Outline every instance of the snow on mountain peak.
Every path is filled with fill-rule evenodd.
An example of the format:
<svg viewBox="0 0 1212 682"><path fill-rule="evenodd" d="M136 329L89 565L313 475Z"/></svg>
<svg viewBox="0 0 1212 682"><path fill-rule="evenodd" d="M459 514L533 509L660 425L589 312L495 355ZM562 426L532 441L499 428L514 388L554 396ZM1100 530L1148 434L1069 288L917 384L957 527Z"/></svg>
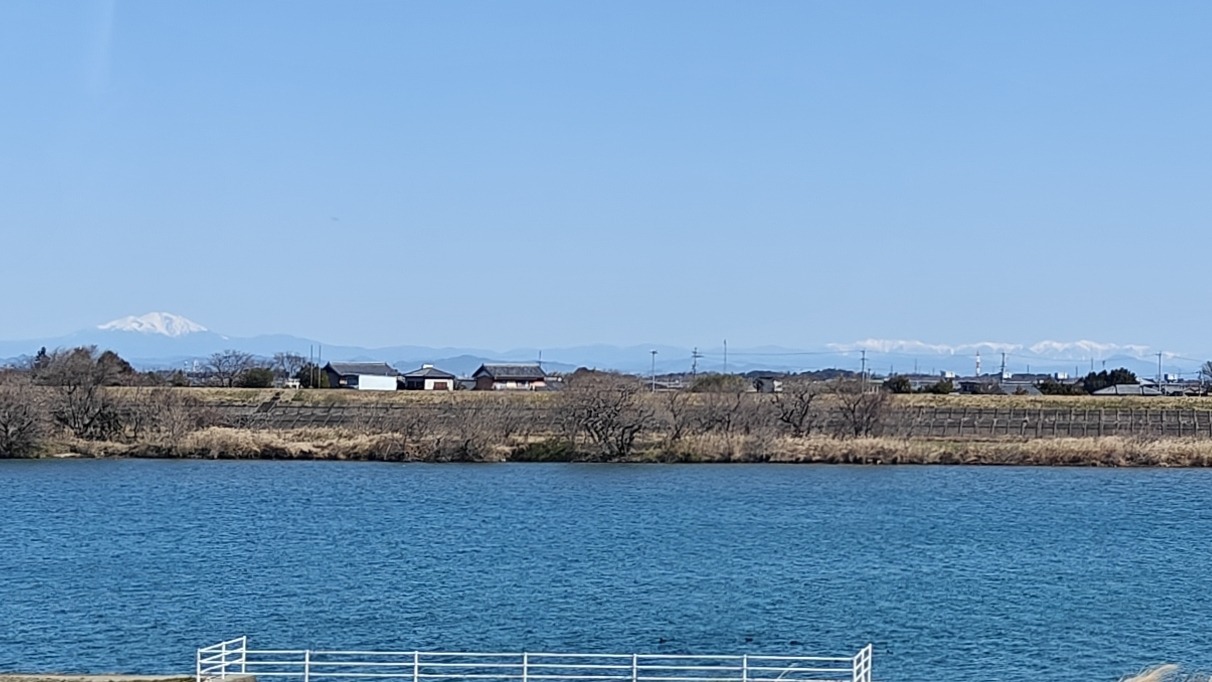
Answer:
<svg viewBox="0 0 1212 682"><path fill-rule="evenodd" d="M145 334L152 334L170 337L178 337L193 333L209 331L206 328L184 317L170 313L158 312L153 312L140 316L130 316L108 322L97 327L102 331L111 331L134 332Z"/></svg>
<svg viewBox="0 0 1212 682"><path fill-rule="evenodd" d="M1097 358L1103 359L1119 354L1142 358L1151 355L1149 347L1145 345L1105 343L1087 340L1068 342L1046 340L1026 346L1019 344L988 341L955 345L926 343L914 340L866 339L850 343L833 343L826 346L832 350L844 352L864 351L891 354L952 355L973 355L980 352L992 353L1027 354L1048 359L1063 360Z"/></svg>

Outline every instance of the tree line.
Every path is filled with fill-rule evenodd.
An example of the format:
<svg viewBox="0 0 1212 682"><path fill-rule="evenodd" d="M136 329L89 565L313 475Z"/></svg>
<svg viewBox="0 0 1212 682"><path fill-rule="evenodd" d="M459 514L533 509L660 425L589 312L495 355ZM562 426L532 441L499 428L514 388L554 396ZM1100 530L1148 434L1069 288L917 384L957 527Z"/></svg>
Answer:
<svg viewBox="0 0 1212 682"><path fill-rule="evenodd" d="M789 379L778 393L752 393L747 383L723 383L718 390L652 393L643 378L613 373L582 370L566 377L563 390L544 397L541 410L533 402L506 395L489 395L468 399L441 395L441 410L407 408L368 412L367 422L349 428L377 444L362 457L483 460L499 457L503 447L523 458L553 458L604 461L630 458L640 450L671 458L691 456L698 447L759 454L776 439L800 439L824 435L851 438L877 434L889 395L878 386L843 377L829 382ZM114 354L88 347L42 353L27 367L0 372L0 457L24 457L42 454L49 445L92 452L95 444L117 444L128 448L116 451L151 456L199 456L196 433L250 431L249 425L225 424L217 410L189 392L140 382L138 373ZM226 369L224 385L240 385L238 365ZM224 456L225 443L211 440L208 456Z"/></svg>
<svg viewBox="0 0 1212 682"><path fill-rule="evenodd" d="M78 358L86 354L107 370L104 376L108 386L205 386L235 388L271 388L278 382L294 378L304 387L327 387L318 366L297 353L279 352L268 358L233 349L213 353L199 363L197 372L187 372L183 369L171 370L138 371L127 361L111 350L99 351L94 346L48 351L44 346L28 362L9 368L10 372L27 372L45 382L51 379L45 372L53 366L62 366L67 358Z"/></svg>

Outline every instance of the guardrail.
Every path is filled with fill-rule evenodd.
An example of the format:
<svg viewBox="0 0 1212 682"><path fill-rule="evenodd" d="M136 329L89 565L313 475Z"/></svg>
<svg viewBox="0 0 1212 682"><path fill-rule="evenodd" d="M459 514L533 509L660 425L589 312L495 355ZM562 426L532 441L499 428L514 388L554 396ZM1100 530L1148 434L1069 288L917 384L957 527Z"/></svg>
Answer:
<svg viewBox="0 0 1212 682"><path fill-rule="evenodd" d="M485 680L495 682L872 682L872 648L870 644L851 656L685 655L657 654L511 653L285 650L256 650L247 648L247 637L240 637L196 650L196 682L210 682L245 676L261 678L292 678L306 682L323 679L352 680L392 679L408 682Z"/></svg>

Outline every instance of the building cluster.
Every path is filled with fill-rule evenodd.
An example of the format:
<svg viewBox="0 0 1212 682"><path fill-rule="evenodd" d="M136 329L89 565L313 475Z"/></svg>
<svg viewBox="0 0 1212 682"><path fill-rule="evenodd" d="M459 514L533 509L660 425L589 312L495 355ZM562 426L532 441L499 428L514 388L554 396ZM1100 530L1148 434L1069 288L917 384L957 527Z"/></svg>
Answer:
<svg viewBox="0 0 1212 682"><path fill-rule="evenodd" d="M412 371L402 373L387 363L354 363L330 362L322 368L329 387L362 390L385 391L404 390L437 391L471 390L484 391L500 390L533 391L551 390L555 384L540 365L504 363L481 365L469 378L460 378L455 375L428 364Z"/></svg>
<svg viewBox="0 0 1212 682"><path fill-rule="evenodd" d="M1065 374L1017 373L1004 372L992 374L960 376L950 373L939 375L906 375L910 388L916 392L928 391L940 381L950 381L956 393L978 395L1042 395L1041 386L1048 384L1076 384L1082 382L1082 377L1071 377ZM1183 379L1175 375L1163 375L1160 382L1153 378L1138 377L1135 384L1115 384L1090 392L1095 396L1201 396L1207 394L1207 385L1201 380Z"/></svg>
<svg viewBox="0 0 1212 682"><path fill-rule="evenodd" d="M563 387L559 377L550 375L537 363L491 363L482 365L468 377L460 377L429 364L408 372L401 372L385 362L329 362L322 369L328 387L368 391L450 391L463 390L486 391L552 391ZM900 375L911 392L930 392L942 382L948 384L947 392L988 395L1041 395L1044 384L1073 384L1082 380L1062 374L1003 373L961 376L948 372L939 375L929 374ZM1116 384L1091 392L1096 396L1186 396L1207 394L1207 386L1201 381L1184 380L1172 375L1164 375L1161 382L1141 376L1136 384ZM784 376L776 374L752 373L744 376L749 391L764 393L782 392ZM652 390L686 390L694 383L679 375L651 376ZM872 385L878 385L883 379L868 375Z"/></svg>

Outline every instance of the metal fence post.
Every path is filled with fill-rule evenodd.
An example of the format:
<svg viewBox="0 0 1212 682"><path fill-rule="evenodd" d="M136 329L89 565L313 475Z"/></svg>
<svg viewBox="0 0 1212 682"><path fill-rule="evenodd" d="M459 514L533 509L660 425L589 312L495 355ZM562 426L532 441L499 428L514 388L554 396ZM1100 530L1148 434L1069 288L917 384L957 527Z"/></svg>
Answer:
<svg viewBox="0 0 1212 682"><path fill-rule="evenodd" d="M638 678L638 657L637 653L632 655L632 659L631 682L637 682Z"/></svg>
<svg viewBox="0 0 1212 682"><path fill-rule="evenodd" d="M225 641L220 644L220 679L225 679L228 664L227 657L228 652L227 647L227 642Z"/></svg>
<svg viewBox="0 0 1212 682"><path fill-rule="evenodd" d="M413 662L413 682L419 682L419 651L414 651Z"/></svg>
<svg viewBox="0 0 1212 682"><path fill-rule="evenodd" d="M528 682L528 653L523 652L522 659L522 682Z"/></svg>
<svg viewBox="0 0 1212 682"><path fill-rule="evenodd" d="M240 671L241 675L245 675L247 672L246 668L247 666L247 636L242 636L240 639Z"/></svg>
<svg viewBox="0 0 1212 682"><path fill-rule="evenodd" d="M306 650L304 653L304 673L303 678L304 682L310 682L311 650Z"/></svg>
<svg viewBox="0 0 1212 682"><path fill-rule="evenodd" d="M202 682L202 650L198 649L196 653L196 682Z"/></svg>
<svg viewBox="0 0 1212 682"><path fill-rule="evenodd" d="M742 682L748 682L748 674L749 670L748 661L748 656L749 655L745 654L742 659Z"/></svg>
<svg viewBox="0 0 1212 682"><path fill-rule="evenodd" d="M869 644L860 650L852 660L852 678L853 682L870 682L872 677L871 673L872 669L871 661L872 655L872 645Z"/></svg>

